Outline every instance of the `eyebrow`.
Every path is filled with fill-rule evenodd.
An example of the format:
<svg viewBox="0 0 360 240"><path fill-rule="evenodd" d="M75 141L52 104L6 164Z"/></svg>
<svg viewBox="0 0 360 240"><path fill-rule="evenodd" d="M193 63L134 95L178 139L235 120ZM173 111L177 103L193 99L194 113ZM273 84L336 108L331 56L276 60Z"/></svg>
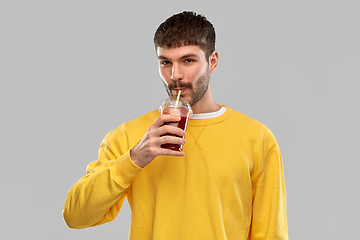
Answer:
<svg viewBox="0 0 360 240"><path fill-rule="evenodd" d="M188 54L186 54L180 57L180 59L185 59L191 57L199 59L199 58L196 54L190 53ZM169 59L166 57L161 55L157 57L159 58L157 59Z"/></svg>

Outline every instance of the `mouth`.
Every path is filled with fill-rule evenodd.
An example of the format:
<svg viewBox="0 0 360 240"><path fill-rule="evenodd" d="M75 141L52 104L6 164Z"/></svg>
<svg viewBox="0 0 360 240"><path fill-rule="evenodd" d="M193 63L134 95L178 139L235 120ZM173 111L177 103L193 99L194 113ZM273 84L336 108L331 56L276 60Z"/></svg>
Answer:
<svg viewBox="0 0 360 240"><path fill-rule="evenodd" d="M175 96L177 96L179 91L181 90L181 95L183 95L186 90L186 88L176 88L171 91Z"/></svg>

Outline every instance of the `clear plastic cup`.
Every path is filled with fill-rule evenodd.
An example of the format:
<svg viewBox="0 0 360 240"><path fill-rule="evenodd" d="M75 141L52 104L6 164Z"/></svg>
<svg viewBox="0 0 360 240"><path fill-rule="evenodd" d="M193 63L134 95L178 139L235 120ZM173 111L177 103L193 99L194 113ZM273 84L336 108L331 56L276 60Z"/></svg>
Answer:
<svg viewBox="0 0 360 240"><path fill-rule="evenodd" d="M163 124L165 125L170 125L178 127L186 131L186 129L189 117L192 115L192 112L190 104L185 100L180 98L178 101L175 96L171 96L163 102L164 103L160 106L159 110L162 115L165 114L170 114L177 115L181 117L181 120L178 122L167 122ZM165 144L161 145L162 148L166 148L178 151L182 151L182 145L174 144ZM171 134L165 134L179 137L181 137L176 135Z"/></svg>

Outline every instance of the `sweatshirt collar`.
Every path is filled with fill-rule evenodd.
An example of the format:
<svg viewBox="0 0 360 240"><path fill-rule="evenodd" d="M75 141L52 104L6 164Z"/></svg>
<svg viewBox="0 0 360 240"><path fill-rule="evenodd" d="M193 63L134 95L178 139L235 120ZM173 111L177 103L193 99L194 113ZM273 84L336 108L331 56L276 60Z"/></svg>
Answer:
<svg viewBox="0 0 360 240"><path fill-rule="evenodd" d="M230 117L232 114L232 109L225 105L220 105L223 107L217 112L208 114L200 115L200 120L195 114L195 120L194 118L190 118L188 122L188 125L191 126L195 126L208 125L218 123L223 121ZM204 116L208 118L203 119Z"/></svg>
<svg viewBox="0 0 360 240"><path fill-rule="evenodd" d="M214 118L220 116L225 113L226 109L226 107L225 106L221 106L220 110L214 112L206 113L202 113L194 114L189 118L192 119L196 120L205 119Z"/></svg>

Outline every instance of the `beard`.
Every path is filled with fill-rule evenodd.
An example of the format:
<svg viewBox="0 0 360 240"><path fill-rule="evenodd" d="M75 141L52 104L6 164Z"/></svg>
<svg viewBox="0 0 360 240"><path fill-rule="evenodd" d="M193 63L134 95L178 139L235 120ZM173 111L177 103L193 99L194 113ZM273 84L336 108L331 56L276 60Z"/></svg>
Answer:
<svg viewBox="0 0 360 240"><path fill-rule="evenodd" d="M175 81L167 86L164 80L164 84L167 92L169 96L170 97L174 91L175 88L186 88L186 90L190 92L190 98L188 99L188 103L192 106L198 102L205 94L208 89L208 88L210 81L210 70L207 68L206 72L196 80L193 84L191 83L185 83L181 81L183 80Z"/></svg>

